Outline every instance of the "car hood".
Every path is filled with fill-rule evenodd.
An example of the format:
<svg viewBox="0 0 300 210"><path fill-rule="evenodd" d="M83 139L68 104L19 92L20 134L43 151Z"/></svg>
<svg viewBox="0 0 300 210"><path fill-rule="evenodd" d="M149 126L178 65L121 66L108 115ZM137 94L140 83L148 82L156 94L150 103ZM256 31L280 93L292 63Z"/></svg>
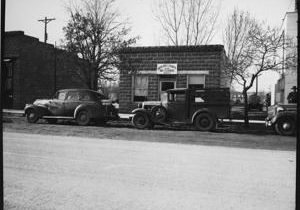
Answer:
<svg viewBox="0 0 300 210"><path fill-rule="evenodd" d="M39 106L45 106L45 107L49 106L51 100L52 102L52 99L36 99L33 104Z"/></svg>

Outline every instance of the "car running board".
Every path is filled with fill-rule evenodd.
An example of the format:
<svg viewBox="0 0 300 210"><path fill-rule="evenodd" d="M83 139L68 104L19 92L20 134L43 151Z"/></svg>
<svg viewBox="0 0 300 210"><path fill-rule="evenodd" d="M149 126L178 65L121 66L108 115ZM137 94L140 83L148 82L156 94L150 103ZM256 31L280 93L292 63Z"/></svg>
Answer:
<svg viewBox="0 0 300 210"><path fill-rule="evenodd" d="M73 120L74 118L73 117L59 116L44 116L41 118L46 119L64 119Z"/></svg>

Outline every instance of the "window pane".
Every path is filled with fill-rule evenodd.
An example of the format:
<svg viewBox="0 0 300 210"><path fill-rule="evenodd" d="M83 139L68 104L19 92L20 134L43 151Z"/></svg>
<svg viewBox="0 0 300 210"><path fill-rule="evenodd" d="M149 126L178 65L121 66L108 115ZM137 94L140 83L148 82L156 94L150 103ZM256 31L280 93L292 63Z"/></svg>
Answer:
<svg viewBox="0 0 300 210"><path fill-rule="evenodd" d="M79 93L74 91L70 91L72 92L69 92L66 100L79 100Z"/></svg>
<svg viewBox="0 0 300 210"><path fill-rule="evenodd" d="M165 91L170 89L174 89L175 83L176 82L161 82L161 91Z"/></svg>
<svg viewBox="0 0 300 210"><path fill-rule="evenodd" d="M136 76L134 82L135 80L134 87L134 101L143 101L147 100L148 92L148 76Z"/></svg>
<svg viewBox="0 0 300 210"><path fill-rule="evenodd" d="M59 101L60 100L64 100L65 98L66 93L64 92L60 92L58 96Z"/></svg>

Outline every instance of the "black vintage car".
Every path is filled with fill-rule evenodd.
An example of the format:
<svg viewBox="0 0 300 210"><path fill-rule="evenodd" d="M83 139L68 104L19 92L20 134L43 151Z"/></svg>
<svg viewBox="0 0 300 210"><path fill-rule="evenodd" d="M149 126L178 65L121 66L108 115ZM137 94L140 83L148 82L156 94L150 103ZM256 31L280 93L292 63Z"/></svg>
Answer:
<svg viewBox="0 0 300 210"><path fill-rule="evenodd" d="M139 129L151 128L155 124L167 125L178 124L193 124L198 130L205 131L209 131L215 129L219 119L229 118L230 114L230 95L229 88L194 89L180 88L168 90L162 96L162 101L146 101L139 105L139 108L132 110L133 115L132 122L135 127Z"/></svg>
<svg viewBox="0 0 300 210"><path fill-rule="evenodd" d="M79 125L88 125L92 121L99 123L105 123L106 121L119 118L118 114L118 110L112 105L112 101L108 99L102 94L98 92L86 89L66 89L57 91L52 99L39 99L35 100L33 104L26 104L25 109L25 114L29 123L34 123L41 119L46 119L50 123L56 123L57 119L72 120L76 120Z"/></svg>
<svg viewBox="0 0 300 210"><path fill-rule="evenodd" d="M282 135L293 135L296 133L297 129L297 104L295 103L293 104L279 104L269 107L268 112L268 116L265 120L265 123L267 127L271 127L275 130L277 134Z"/></svg>

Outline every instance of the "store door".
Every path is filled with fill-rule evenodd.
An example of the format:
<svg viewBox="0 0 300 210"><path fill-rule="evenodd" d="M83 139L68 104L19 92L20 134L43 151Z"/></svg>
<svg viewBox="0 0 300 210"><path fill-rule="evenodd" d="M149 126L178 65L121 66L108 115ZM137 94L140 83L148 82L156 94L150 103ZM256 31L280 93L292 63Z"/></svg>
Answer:
<svg viewBox="0 0 300 210"><path fill-rule="evenodd" d="M176 85L176 82L174 81L160 81L160 100L162 97L162 92L163 92L170 89L174 89Z"/></svg>
<svg viewBox="0 0 300 210"><path fill-rule="evenodd" d="M4 63L3 68L1 73L2 75L1 81L3 90L3 108L9 109L13 108L13 61L10 59L4 59Z"/></svg>

